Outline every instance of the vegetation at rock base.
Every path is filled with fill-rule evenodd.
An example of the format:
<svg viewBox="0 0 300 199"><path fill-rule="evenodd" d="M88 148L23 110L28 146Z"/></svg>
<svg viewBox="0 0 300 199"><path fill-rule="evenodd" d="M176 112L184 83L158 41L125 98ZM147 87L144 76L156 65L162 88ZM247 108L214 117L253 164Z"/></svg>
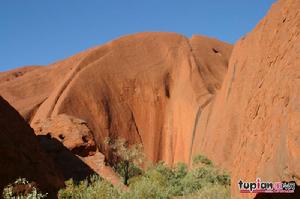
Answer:
<svg viewBox="0 0 300 199"><path fill-rule="evenodd" d="M173 168L169 167L162 162L159 163L147 169L141 174L131 177L128 181L128 190L125 190L118 187L115 187L108 182L98 177L94 176L90 179L76 184L71 180L66 183L67 187L59 191L58 197L61 199L99 199L97 198L106 199L157 199L180 198L192 199L196 198L213 199L226 199L230 198L230 177L227 173L216 168L210 160L203 156L196 156L193 167L189 169L184 163L179 163Z"/></svg>
<svg viewBox="0 0 300 199"><path fill-rule="evenodd" d="M75 183L72 179L67 181L66 182L66 187L65 189L61 189L58 193L58 198L63 199L112 199L116 198L116 199L120 198L121 193L120 189L119 189L108 182L102 179L101 177L97 176L91 176L90 178L80 182L81 183Z"/></svg>
<svg viewBox="0 0 300 199"><path fill-rule="evenodd" d="M98 176L92 176L85 180L80 182L75 182L71 179L66 182L66 187L58 192L58 199L166 199L173 198L194 199L198 198L209 199L226 199L230 198L230 176L225 172L215 167L212 161L201 155L196 156L193 161L193 165L189 168L185 163L178 163L173 167L167 166L164 162L160 162L145 169L139 169L144 158L141 145L135 145L129 146L125 140L121 139L112 141L107 139L107 143L112 150L113 154L119 158L116 162L115 169L124 179L123 183L128 186L128 190L114 185ZM48 195L37 192L39 191L24 179L19 179L13 184L9 185L4 189L3 196L6 199L13 198L18 199L29 198L36 199L44 198ZM19 184L30 185L29 192L18 193L18 197L15 196L14 187Z"/></svg>

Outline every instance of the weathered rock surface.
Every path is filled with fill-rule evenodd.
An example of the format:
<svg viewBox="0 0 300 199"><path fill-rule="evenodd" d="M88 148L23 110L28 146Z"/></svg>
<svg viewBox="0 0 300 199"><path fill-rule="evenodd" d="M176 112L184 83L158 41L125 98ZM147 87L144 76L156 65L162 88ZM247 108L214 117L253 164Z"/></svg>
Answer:
<svg viewBox="0 0 300 199"><path fill-rule="evenodd" d="M237 192L237 181L241 179L248 181L253 181L258 177L270 181L295 180L299 185L300 181L300 74L299 66L300 62L300 0L281 0L274 4L266 17L259 23L255 29L235 45L230 61L229 68L224 80L221 91L213 99L204 116L198 129L195 141L194 154L201 151L222 166L231 170L233 189L236 197L242 197Z"/></svg>
<svg viewBox="0 0 300 199"><path fill-rule="evenodd" d="M128 187L124 185L122 180L120 176L109 166L106 164L105 160L105 156L101 153L97 151L94 155L90 156L82 157L79 158L88 165L94 172L98 174L103 178L114 185L119 187L123 189L127 189Z"/></svg>
<svg viewBox="0 0 300 199"><path fill-rule="evenodd" d="M33 126L34 130L37 135L42 135L54 138L59 141L69 150L74 154L78 155L83 157L95 154L97 148L92 133L88 127L86 122L77 118L63 114L62 115L58 115L52 118L48 118L42 121L37 121Z"/></svg>
<svg viewBox="0 0 300 199"><path fill-rule="evenodd" d="M52 158L57 167L63 175L65 181L71 178L76 181L84 180L89 176L97 173L98 174L113 184L120 186L122 186L120 178L110 167L105 165L105 160L104 155L97 151L96 143L94 141L93 134L85 121L74 117L62 114L41 121L37 121L33 126L35 132L38 136L41 144L48 156Z"/></svg>
<svg viewBox="0 0 300 199"><path fill-rule="evenodd" d="M1 155L0 162L0 192L2 193L3 187L13 182L20 177L26 178L31 181L35 181L39 186L40 189L48 193L50 197L55 198L55 194L58 189L64 186L63 178L54 166L53 162L49 159L40 146L38 140L33 131L18 112L13 108L0 96L0 151Z"/></svg>
<svg viewBox="0 0 300 199"><path fill-rule="evenodd" d="M124 37L49 66L36 69L8 82L0 83L0 91L22 114L34 126L41 121L62 114L67 114L86 121L94 134L94 138L101 152L104 151L103 141L106 136L113 137L120 136L129 139L131 143L136 142L142 142L148 157L153 161L164 160L171 164L178 161L190 162L192 145L195 133L195 120L198 116L198 110L207 105L221 85L227 66L232 47L228 44L202 36L194 36L190 39L174 33L142 33Z"/></svg>

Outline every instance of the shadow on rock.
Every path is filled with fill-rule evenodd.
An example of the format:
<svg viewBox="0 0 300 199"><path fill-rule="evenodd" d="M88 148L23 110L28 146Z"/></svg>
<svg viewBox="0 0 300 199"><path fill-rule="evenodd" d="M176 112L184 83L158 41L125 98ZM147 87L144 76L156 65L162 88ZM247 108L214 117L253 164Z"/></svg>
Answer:
<svg viewBox="0 0 300 199"><path fill-rule="evenodd" d="M89 176L96 173L78 157L75 155L68 149L58 140L54 138L49 135L38 135L38 139L39 139L41 145L45 151L53 160L57 167L61 171L63 175L65 180L67 180L71 178L76 182L78 182L85 179Z"/></svg>

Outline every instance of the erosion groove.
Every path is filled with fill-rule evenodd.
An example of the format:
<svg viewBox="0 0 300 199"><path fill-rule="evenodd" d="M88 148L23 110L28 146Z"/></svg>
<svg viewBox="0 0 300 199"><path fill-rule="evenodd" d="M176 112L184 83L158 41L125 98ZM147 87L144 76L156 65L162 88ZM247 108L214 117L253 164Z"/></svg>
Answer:
<svg viewBox="0 0 300 199"><path fill-rule="evenodd" d="M193 156L192 158L193 152L192 154L194 143L194 142L196 134L197 128L201 115L202 112L209 103L211 102L212 98L211 96L210 98L205 101L201 106L200 104L195 117L194 124L192 133L192 137L190 149L189 155L190 153L189 160L189 164L193 163L192 162L192 160Z"/></svg>

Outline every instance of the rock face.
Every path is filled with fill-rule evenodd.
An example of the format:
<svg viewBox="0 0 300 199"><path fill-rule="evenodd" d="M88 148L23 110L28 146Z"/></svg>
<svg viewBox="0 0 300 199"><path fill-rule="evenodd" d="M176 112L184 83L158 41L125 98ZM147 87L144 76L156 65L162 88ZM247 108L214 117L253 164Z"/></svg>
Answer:
<svg viewBox="0 0 300 199"><path fill-rule="evenodd" d="M238 180L253 181L258 177L269 181L294 180L300 184L300 137L300 71L298 67L300 63L300 0L279 0L272 8L268 14L257 26L254 30L236 44L231 56L231 46L222 42L202 36L194 36L190 39L174 33L142 33L123 37L102 46L94 48L49 66L20 69L23 75L18 75L18 70L0 73L0 92L34 127L51 118L59 118L62 113L85 120L90 128L99 150L105 153L103 142L105 137L125 137L132 143L139 142L143 143L147 157L154 161L163 160L170 164L180 161L190 163L193 156L199 153L204 153L218 165L231 171L234 197L240 198L236 184ZM59 137L59 130L53 134ZM72 142L65 146L72 147ZM88 162L95 162L89 157Z"/></svg>
<svg viewBox="0 0 300 199"><path fill-rule="evenodd" d="M203 125L198 129L195 141L197 145L193 148L194 152L202 151L222 166L231 170L232 176L233 191L237 193L237 180L253 181L258 177L270 181L295 180L299 185L300 181L300 89L300 1L296 0L281 0L274 4L268 14L257 26L254 30L236 44L231 57L228 71L225 77L221 90L212 101L209 109L204 116L208 122L199 122ZM235 197L242 197L236 193Z"/></svg>
<svg viewBox="0 0 300 199"><path fill-rule="evenodd" d="M1 154L0 163L0 192L2 193L3 187L13 182L20 177L24 177L31 181L35 181L43 191L49 193L49 197L55 198L55 194L58 189L64 186L63 178L54 166L53 162L48 158L40 146L34 132L17 111L13 108L0 96L0 150Z"/></svg>
<svg viewBox="0 0 300 199"><path fill-rule="evenodd" d="M100 151L105 152L103 142L105 137L115 137L119 136L127 138L131 142L142 142L147 156L153 161L164 160L171 164L178 161L190 162L191 153L196 127L195 122L199 116L200 110L207 105L220 87L224 76L227 70L227 66L232 47L222 42L202 36L194 36L190 39L174 33L141 33L121 38L102 46L92 49L46 67L41 67L16 78L0 83L0 91L23 115L35 127L40 121L44 121L62 114L67 114L86 121L94 134L94 137Z"/></svg>
<svg viewBox="0 0 300 199"><path fill-rule="evenodd" d="M78 155L83 157L95 154L97 148L92 133L88 127L86 122L68 115L62 114L52 118L48 118L43 121L37 121L33 127L37 135L42 135L54 138L59 141L69 150L74 154Z"/></svg>
<svg viewBox="0 0 300 199"><path fill-rule="evenodd" d="M93 133L89 128L87 123L83 120L67 115L63 114L42 120L37 121L33 126L36 134L37 134L41 144L47 155L53 159L55 164L63 175L65 181L71 178L76 181L85 180L87 177L96 173L114 184L122 187L124 186L121 182L120 178L110 167L105 165L105 159L104 155L97 151L96 143L94 142Z"/></svg>

